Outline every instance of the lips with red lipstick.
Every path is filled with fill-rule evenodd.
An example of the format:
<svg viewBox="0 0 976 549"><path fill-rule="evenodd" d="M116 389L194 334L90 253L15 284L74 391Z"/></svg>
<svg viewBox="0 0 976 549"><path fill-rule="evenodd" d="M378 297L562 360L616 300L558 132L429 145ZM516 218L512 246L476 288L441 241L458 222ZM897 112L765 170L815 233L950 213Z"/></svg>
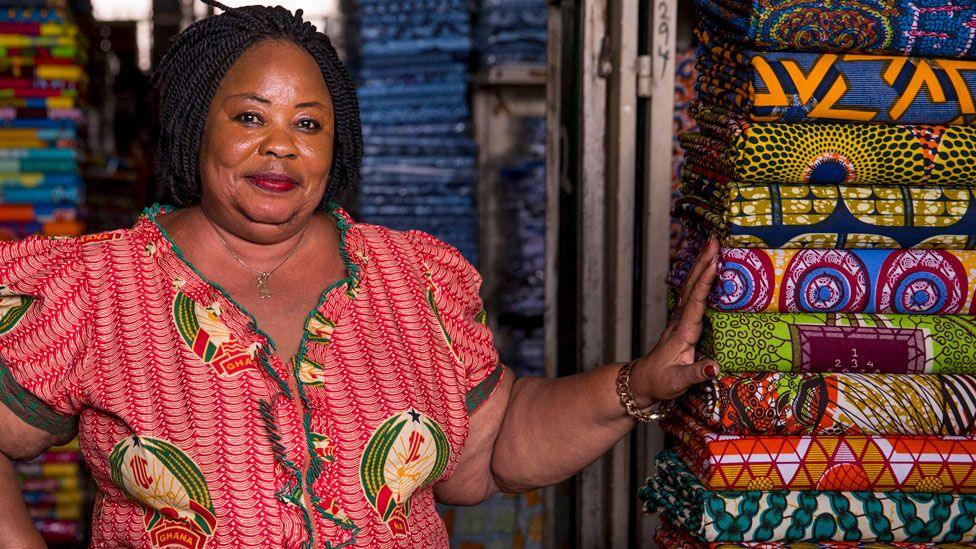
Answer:
<svg viewBox="0 0 976 549"><path fill-rule="evenodd" d="M299 180L283 172L254 172L244 175L248 180L257 187L270 192L281 193L287 192L299 186Z"/></svg>

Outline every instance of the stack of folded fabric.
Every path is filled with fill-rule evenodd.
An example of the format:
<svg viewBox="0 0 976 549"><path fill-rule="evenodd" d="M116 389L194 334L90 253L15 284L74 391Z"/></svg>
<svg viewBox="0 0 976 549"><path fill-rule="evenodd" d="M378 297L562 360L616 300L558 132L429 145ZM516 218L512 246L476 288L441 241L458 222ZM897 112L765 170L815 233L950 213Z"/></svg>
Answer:
<svg viewBox="0 0 976 549"><path fill-rule="evenodd" d="M400 229L420 229L439 237L458 248L469 261L477 262L475 187L477 178L475 145L471 137L471 115L468 103L468 61L472 48L469 2L465 0L362 0L360 13L362 43L358 86L364 137L363 181L360 190L360 212L364 220Z"/></svg>
<svg viewBox="0 0 976 549"><path fill-rule="evenodd" d="M79 174L79 145L78 126L81 120L78 98L84 78L79 47L79 32L64 1L17 0L0 3L0 240L15 240L34 234L57 235L79 235L83 230L79 211L83 194L83 184ZM86 501L80 454L76 441L67 446L54 449L31 462L16 464L30 513L47 543L76 545L83 539Z"/></svg>
<svg viewBox="0 0 976 549"><path fill-rule="evenodd" d="M679 397L663 427L675 444L657 458L657 476L642 489L646 510L663 514L658 543L671 545L832 543L901 544L973 543L976 536L976 250L976 4L931 0L854 0L837 5L791 0L698 0L701 16L697 120L699 130L682 136L686 157L677 213L691 230L682 243L670 281L679 287L706 235L716 235L722 244L720 273L703 324L699 353L720 363L721 376Z"/></svg>
<svg viewBox="0 0 976 549"><path fill-rule="evenodd" d="M547 0L480 0L477 29L477 48L484 66L492 66L506 64L545 64L547 49Z"/></svg>
<svg viewBox="0 0 976 549"><path fill-rule="evenodd" d="M75 546L85 537L86 520L85 515L88 509L88 498L78 442L76 440L66 446L54 448L32 461L16 464L16 468L30 516L47 543Z"/></svg>
<svg viewBox="0 0 976 549"><path fill-rule="evenodd" d="M505 289L497 296L498 329L496 335L502 361L520 376L544 376L544 335L545 213L546 203L545 180L545 156L546 122L545 117L526 117L519 120L520 130L515 153L500 171L498 184L500 197L500 218L505 220L506 232L513 237L511 243L503 248L500 264L500 287Z"/></svg>
<svg viewBox="0 0 976 549"><path fill-rule="evenodd" d="M675 57L675 83L672 150L672 179L671 196L672 206L680 198L681 178L681 168L684 163L684 150L677 136L696 130L697 125L691 115L691 111L696 94L695 85L697 81L696 62L697 58L695 48L691 47L677 49ZM684 229L680 219L672 214L670 233L670 249L669 256L672 261L675 259L678 243L681 242Z"/></svg>
<svg viewBox="0 0 976 549"><path fill-rule="evenodd" d="M79 212L84 186L78 170L78 127L82 114L78 107L79 87L83 85L84 72L80 64L79 33L64 2L18 1L0 3L0 239L17 239L31 234L76 235L83 231Z"/></svg>

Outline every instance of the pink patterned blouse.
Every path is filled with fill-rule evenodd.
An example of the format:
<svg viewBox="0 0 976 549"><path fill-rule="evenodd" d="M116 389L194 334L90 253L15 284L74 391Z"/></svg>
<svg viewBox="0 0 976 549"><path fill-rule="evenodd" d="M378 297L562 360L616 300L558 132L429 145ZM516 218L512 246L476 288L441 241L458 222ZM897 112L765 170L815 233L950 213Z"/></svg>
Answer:
<svg viewBox="0 0 976 549"><path fill-rule="evenodd" d="M0 247L0 400L26 422L52 433L65 433L78 421L82 451L98 485L92 547L446 547L448 534L434 507L432 484L452 476L467 435L468 415L490 395L503 375L478 295L481 277L454 249L422 232L401 232L353 221L340 209L332 208L341 230L341 250L349 276L324 290L318 307L307 316L300 354L288 365L275 356L272 343L243 308L190 264L156 221L166 210L158 206L148 209L133 228L77 238L32 238Z"/></svg>

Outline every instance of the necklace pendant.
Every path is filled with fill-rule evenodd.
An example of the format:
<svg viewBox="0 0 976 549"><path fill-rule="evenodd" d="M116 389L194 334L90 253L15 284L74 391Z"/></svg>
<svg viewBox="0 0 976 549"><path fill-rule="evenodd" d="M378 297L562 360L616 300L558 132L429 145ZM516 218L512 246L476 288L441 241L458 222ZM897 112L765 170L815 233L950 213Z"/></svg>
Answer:
<svg viewBox="0 0 976 549"><path fill-rule="evenodd" d="M270 273L264 272L258 274L257 279L257 285L262 299L271 298L272 296L270 289L268 285L268 278Z"/></svg>

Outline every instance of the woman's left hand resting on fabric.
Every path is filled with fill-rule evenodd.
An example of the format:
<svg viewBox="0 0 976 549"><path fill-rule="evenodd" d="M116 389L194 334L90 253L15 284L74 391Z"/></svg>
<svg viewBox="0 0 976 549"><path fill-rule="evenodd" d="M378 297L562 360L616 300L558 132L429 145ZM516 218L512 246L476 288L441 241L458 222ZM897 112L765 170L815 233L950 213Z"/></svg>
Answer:
<svg viewBox="0 0 976 549"><path fill-rule="evenodd" d="M145 546L152 536L179 534L211 546L447 546L447 532L432 503L477 504L498 491L519 492L563 481L597 459L636 425L617 397L618 363L560 379L520 378L499 366L478 295L479 276L457 251L428 235L360 223L326 204L340 192L358 184L363 141L355 89L326 36L284 8L248 6L202 20L184 31L161 62L155 80L160 90L160 147L157 176L182 208L151 208L133 228L80 239L39 239L0 245L0 287L8 304L0 337L0 510L0 546L31 547L38 542L7 460L29 458L77 431L100 492L92 529L94 547ZM711 241L693 267L673 319L652 351L632 364L630 388L638 406L649 408L717 375L717 364L694 359L707 297L717 272L718 243Z"/></svg>
<svg viewBox="0 0 976 549"><path fill-rule="evenodd" d="M608 364L587 372L562 378L516 378L507 372L492 398L471 416L469 436L455 477L434 487L439 501L455 504L475 504L497 492L520 492L561 482L589 465L631 430L636 423L621 406L615 383L621 364ZM645 407L677 397L696 384L710 380L718 374L719 365L711 359L695 362L695 346L701 334L703 313L717 272L719 246L713 238L698 257L683 287L678 307L658 342L651 351L634 364L631 379L632 391L639 405Z"/></svg>

